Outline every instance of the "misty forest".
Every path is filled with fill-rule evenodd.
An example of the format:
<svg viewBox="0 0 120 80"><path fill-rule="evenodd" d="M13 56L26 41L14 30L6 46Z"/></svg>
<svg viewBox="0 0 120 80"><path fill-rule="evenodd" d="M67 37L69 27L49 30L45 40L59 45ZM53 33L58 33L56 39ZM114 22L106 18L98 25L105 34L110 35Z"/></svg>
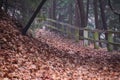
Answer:
<svg viewBox="0 0 120 80"><path fill-rule="evenodd" d="M120 80L120 0L0 0L0 80Z"/></svg>

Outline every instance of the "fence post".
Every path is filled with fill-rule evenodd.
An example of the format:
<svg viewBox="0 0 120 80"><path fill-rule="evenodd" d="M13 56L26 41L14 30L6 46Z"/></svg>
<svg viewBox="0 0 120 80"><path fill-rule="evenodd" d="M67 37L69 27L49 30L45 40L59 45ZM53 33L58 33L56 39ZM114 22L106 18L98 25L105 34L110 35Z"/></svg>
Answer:
<svg viewBox="0 0 120 80"><path fill-rule="evenodd" d="M66 33L64 27L64 25L61 25L61 30L64 35Z"/></svg>
<svg viewBox="0 0 120 80"><path fill-rule="evenodd" d="M76 42L79 42L79 29L75 27L74 32L75 32L74 35L75 33L75 38Z"/></svg>
<svg viewBox="0 0 120 80"><path fill-rule="evenodd" d="M87 28L87 26L84 30L84 38L88 38L88 31L86 30ZM84 46L88 46L89 43L87 39L84 39Z"/></svg>
<svg viewBox="0 0 120 80"><path fill-rule="evenodd" d="M96 30L94 33L94 40L99 40L99 34ZM99 48L99 42L94 42L94 48L97 49Z"/></svg>
<svg viewBox="0 0 120 80"><path fill-rule="evenodd" d="M66 29L67 32L66 32L69 38L71 34L70 28L67 26L66 27L67 31Z"/></svg>
<svg viewBox="0 0 120 80"><path fill-rule="evenodd" d="M113 49L113 45L109 43L113 42L113 40L112 33L110 32L108 32L108 46L107 47L108 51L112 51Z"/></svg>

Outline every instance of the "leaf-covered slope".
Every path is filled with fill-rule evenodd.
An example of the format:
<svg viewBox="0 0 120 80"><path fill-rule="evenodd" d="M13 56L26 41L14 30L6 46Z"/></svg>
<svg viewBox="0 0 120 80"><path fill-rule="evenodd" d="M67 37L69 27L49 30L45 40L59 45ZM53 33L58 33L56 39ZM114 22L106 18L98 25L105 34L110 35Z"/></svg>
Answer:
<svg viewBox="0 0 120 80"><path fill-rule="evenodd" d="M72 55L69 51L63 50L59 50L59 48L55 48L54 46L49 46L51 45L46 44L46 42L42 42L32 38L25 36L21 35L20 31L16 29L17 26L13 23L11 19L3 12L0 12L0 80L119 80L120 78L120 59L119 57L120 55L113 55L103 51L99 51L83 48L78 52L73 52ZM105 55L100 55L103 54Z"/></svg>

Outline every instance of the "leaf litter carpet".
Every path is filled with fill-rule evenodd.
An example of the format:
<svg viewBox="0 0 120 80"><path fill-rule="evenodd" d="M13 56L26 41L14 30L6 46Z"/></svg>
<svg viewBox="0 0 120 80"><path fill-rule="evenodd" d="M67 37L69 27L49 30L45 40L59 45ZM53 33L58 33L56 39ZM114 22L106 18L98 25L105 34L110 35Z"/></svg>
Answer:
<svg viewBox="0 0 120 80"><path fill-rule="evenodd" d="M102 50L96 50L89 48L83 48L81 47L78 51L74 49L70 49L66 48L68 50L66 50L62 48L56 47L52 45L50 45L54 43L48 44L48 43L46 39L42 38L42 36L39 37L39 40L26 36L21 35L20 31L16 29L17 26L12 21L5 13L1 11L0 14L0 80L120 80L120 57L119 53L113 53L115 54ZM66 45L65 43L63 46Z"/></svg>

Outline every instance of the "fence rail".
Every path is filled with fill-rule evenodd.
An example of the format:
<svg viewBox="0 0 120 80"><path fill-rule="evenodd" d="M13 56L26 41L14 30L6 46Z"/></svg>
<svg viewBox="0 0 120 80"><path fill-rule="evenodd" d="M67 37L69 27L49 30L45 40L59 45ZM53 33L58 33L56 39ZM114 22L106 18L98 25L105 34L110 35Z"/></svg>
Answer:
<svg viewBox="0 0 120 80"><path fill-rule="evenodd" d="M120 34L120 32L118 31L106 30L108 31L95 29L93 30L85 28L79 28L78 26L74 26L67 23L62 22L55 20L47 18L46 21L52 22L55 23L69 27L75 29L82 30L80 31L85 30L93 32L97 32L95 31L99 32L104 33L111 33Z"/></svg>
<svg viewBox="0 0 120 80"><path fill-rule="evenodd" d="M113 38L113 34L120 34L120 32L118 31L106 30L108 31L95 29L93 30L86 28L88 27L84 28L80 28L76 26L75 26L65 23L55 20L47 18L45 21L49 24L46 24L47 27L53 29L54 29L63 33L67 33L67 34L75 36L75 34L78 40L79 38L79 37L84 40L84 45L87 46L88 46L89 41L93 41L94 43L94 48L97 49L99 48L99 43L103 43L107 44L107 47L108 51L112 51L113 49L113 45L120 46L120 43L116 42L114 42ZM103 34L107 33L108 36L108 40L99 40L99 34L101 33L105 33ZM54 26L48 23L57 24L61 25L61 28L60 29L55 26ZM88 34L89 36L89 32L92 32L93 34L93 38L89 38ZM83 31L84 35L83 36L79 36L79 31ZM70 29L74 29L76 33L74 34L69 31L71 30ZM65 30L64 31L65 26L67 29L69 29L69 30Z"/></svg>

